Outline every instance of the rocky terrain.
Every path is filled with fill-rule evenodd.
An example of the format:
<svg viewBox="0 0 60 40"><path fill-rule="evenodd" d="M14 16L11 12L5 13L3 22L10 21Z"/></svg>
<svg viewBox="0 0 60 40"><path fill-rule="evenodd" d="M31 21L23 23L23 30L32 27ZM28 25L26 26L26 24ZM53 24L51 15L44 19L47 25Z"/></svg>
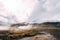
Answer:
<svg viewBox="0 0 60 40"><path fill-rule="evenodd" d="M8 40L60 40L60 22L47 22L43 23L40 24L38 23L31 24L15 24L11 25L12 28L10 30L7 38L9 38L6 40L10 39ZM30 28L32 24L32 28L29 30L28 31L25 27L25 30L18 29L19 26L23 26L22 27L25 25L26 27L28 25ZM4 38L3 40L5 40ZM28 27L28 29L29 29L29 28Z"/></svg>

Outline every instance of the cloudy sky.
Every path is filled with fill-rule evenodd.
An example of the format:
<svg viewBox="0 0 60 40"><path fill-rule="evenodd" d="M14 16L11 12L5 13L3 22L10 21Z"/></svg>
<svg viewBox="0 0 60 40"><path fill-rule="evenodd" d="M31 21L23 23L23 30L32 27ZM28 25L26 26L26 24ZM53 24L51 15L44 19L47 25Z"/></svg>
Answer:
<svg viewBox="0 0 60 40"><path fill-rule="evenodd" d="M0 0L0 21L7 23L12 23L25 22L30 22L34 23L35 22L39 23L49 21L60 21L60 0Z"/></svg>

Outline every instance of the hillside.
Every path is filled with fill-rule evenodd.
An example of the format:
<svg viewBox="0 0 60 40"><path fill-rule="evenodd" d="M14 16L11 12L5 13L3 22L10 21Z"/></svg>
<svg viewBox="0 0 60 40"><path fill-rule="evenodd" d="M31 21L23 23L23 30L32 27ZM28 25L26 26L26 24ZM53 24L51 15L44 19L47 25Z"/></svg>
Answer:
<svg viewBox="0 0 60 40"><path fill-rule="evenodd" d="M22 26L23 27L23 26L32 25L31 31L33 30L35 30L36 33L37 31L37 35L41 35L42 34L43 36L46 32L49 33L51 35L52 35L58 40L60 40L60 22L46 22L42 23L35 23L31 24L27 23L29 24L25 24L23 23L22 25L20 24L13 24L13 27L17 25L19 25L16 27ZM34 38L32 35L32 40ZM27 32L26 30L24 34ZM41 33L41 32L45 32L45 33ZM30 33L29 30L28 33ZM12 26L11 25L11 27L12 27ZM34 28L35 28L36 29L34 29ZM35 32L32 32L33 33ZM28 34L27 33L27 35L28 35ZM34 34L34 35L35 35L36 34ZM23 36L23 35L22 34L22 36ZM25 37L26 37L26 36L25 35ZM37 40L38 40L38 39L37 38Z"/></svg>

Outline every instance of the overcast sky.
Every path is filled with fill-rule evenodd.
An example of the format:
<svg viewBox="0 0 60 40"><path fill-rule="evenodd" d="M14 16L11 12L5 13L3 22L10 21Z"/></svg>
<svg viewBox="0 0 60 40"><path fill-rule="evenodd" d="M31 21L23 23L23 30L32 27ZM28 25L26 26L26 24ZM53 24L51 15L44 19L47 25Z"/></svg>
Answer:
<svg viewBox="0 0 60 40"><path fill-rule="evenodd" d="M60 21L60 0L0 0L0 21L12 23L21 22L34 22L32 23L37 22L37 23L40 22L38 23L42 22L51 21L49 20L55 21L56 20Z"/></svg>

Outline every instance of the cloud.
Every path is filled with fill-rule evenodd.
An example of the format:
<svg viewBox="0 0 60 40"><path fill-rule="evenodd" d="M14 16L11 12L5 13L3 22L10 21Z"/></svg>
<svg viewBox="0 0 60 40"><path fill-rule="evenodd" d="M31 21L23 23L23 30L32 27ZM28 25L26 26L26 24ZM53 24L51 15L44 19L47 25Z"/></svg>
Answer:
<svg viewBox="0 0 60 40"><path fill-rule="evenodd" d="M57 17L60 21L59 17L60 18L59 16L60 12L60 6L59 8L60 4L60 0L47 0L43 1L42 0L38 1L38 2L35 7L30 18L29 17L29 22L45 22L51 20L57 20ZM58 15L57 16L57 14L58 14ZM30 19L31 19L31 20L30 21Z"/></svg>
<svg viewBox="0 0 60 40"><path fill-rule="evenodd" d="M48 20L55 20L58 18L60 20L59 18L60 18L59 16L60 15L60 0L0 0L0 15L2 15L8 18L10 18L11 22L13 23L17 21L17 22L44 22ZM5 19L7 20L6 18ZM14 16L14 18L13 17ZM13 21L15 21L13 22ZM11 18L10 17L11 17ZM9 20L9 19L8 20Z"/></svg>
<svg viewBox="0 0 60 40"><path fill-rule="evenodd" d="M12 19L12 17L11 16L15 16L16 17L16 21L18 21L18 22L24 22L27 21L28 17L29 17L32 11L34 6L36 4L34 3L35 1L34 0L25 0L25 1L24 0L0 0L0 15L6 16L5 17L9 17L12 23L15 19L14 18ZM2 18L7 19L3 17ZM8 19L9 22L9 19ZM11 18L10 17L11 17ZM13 21L12 21L13 20Z"/></svg>

